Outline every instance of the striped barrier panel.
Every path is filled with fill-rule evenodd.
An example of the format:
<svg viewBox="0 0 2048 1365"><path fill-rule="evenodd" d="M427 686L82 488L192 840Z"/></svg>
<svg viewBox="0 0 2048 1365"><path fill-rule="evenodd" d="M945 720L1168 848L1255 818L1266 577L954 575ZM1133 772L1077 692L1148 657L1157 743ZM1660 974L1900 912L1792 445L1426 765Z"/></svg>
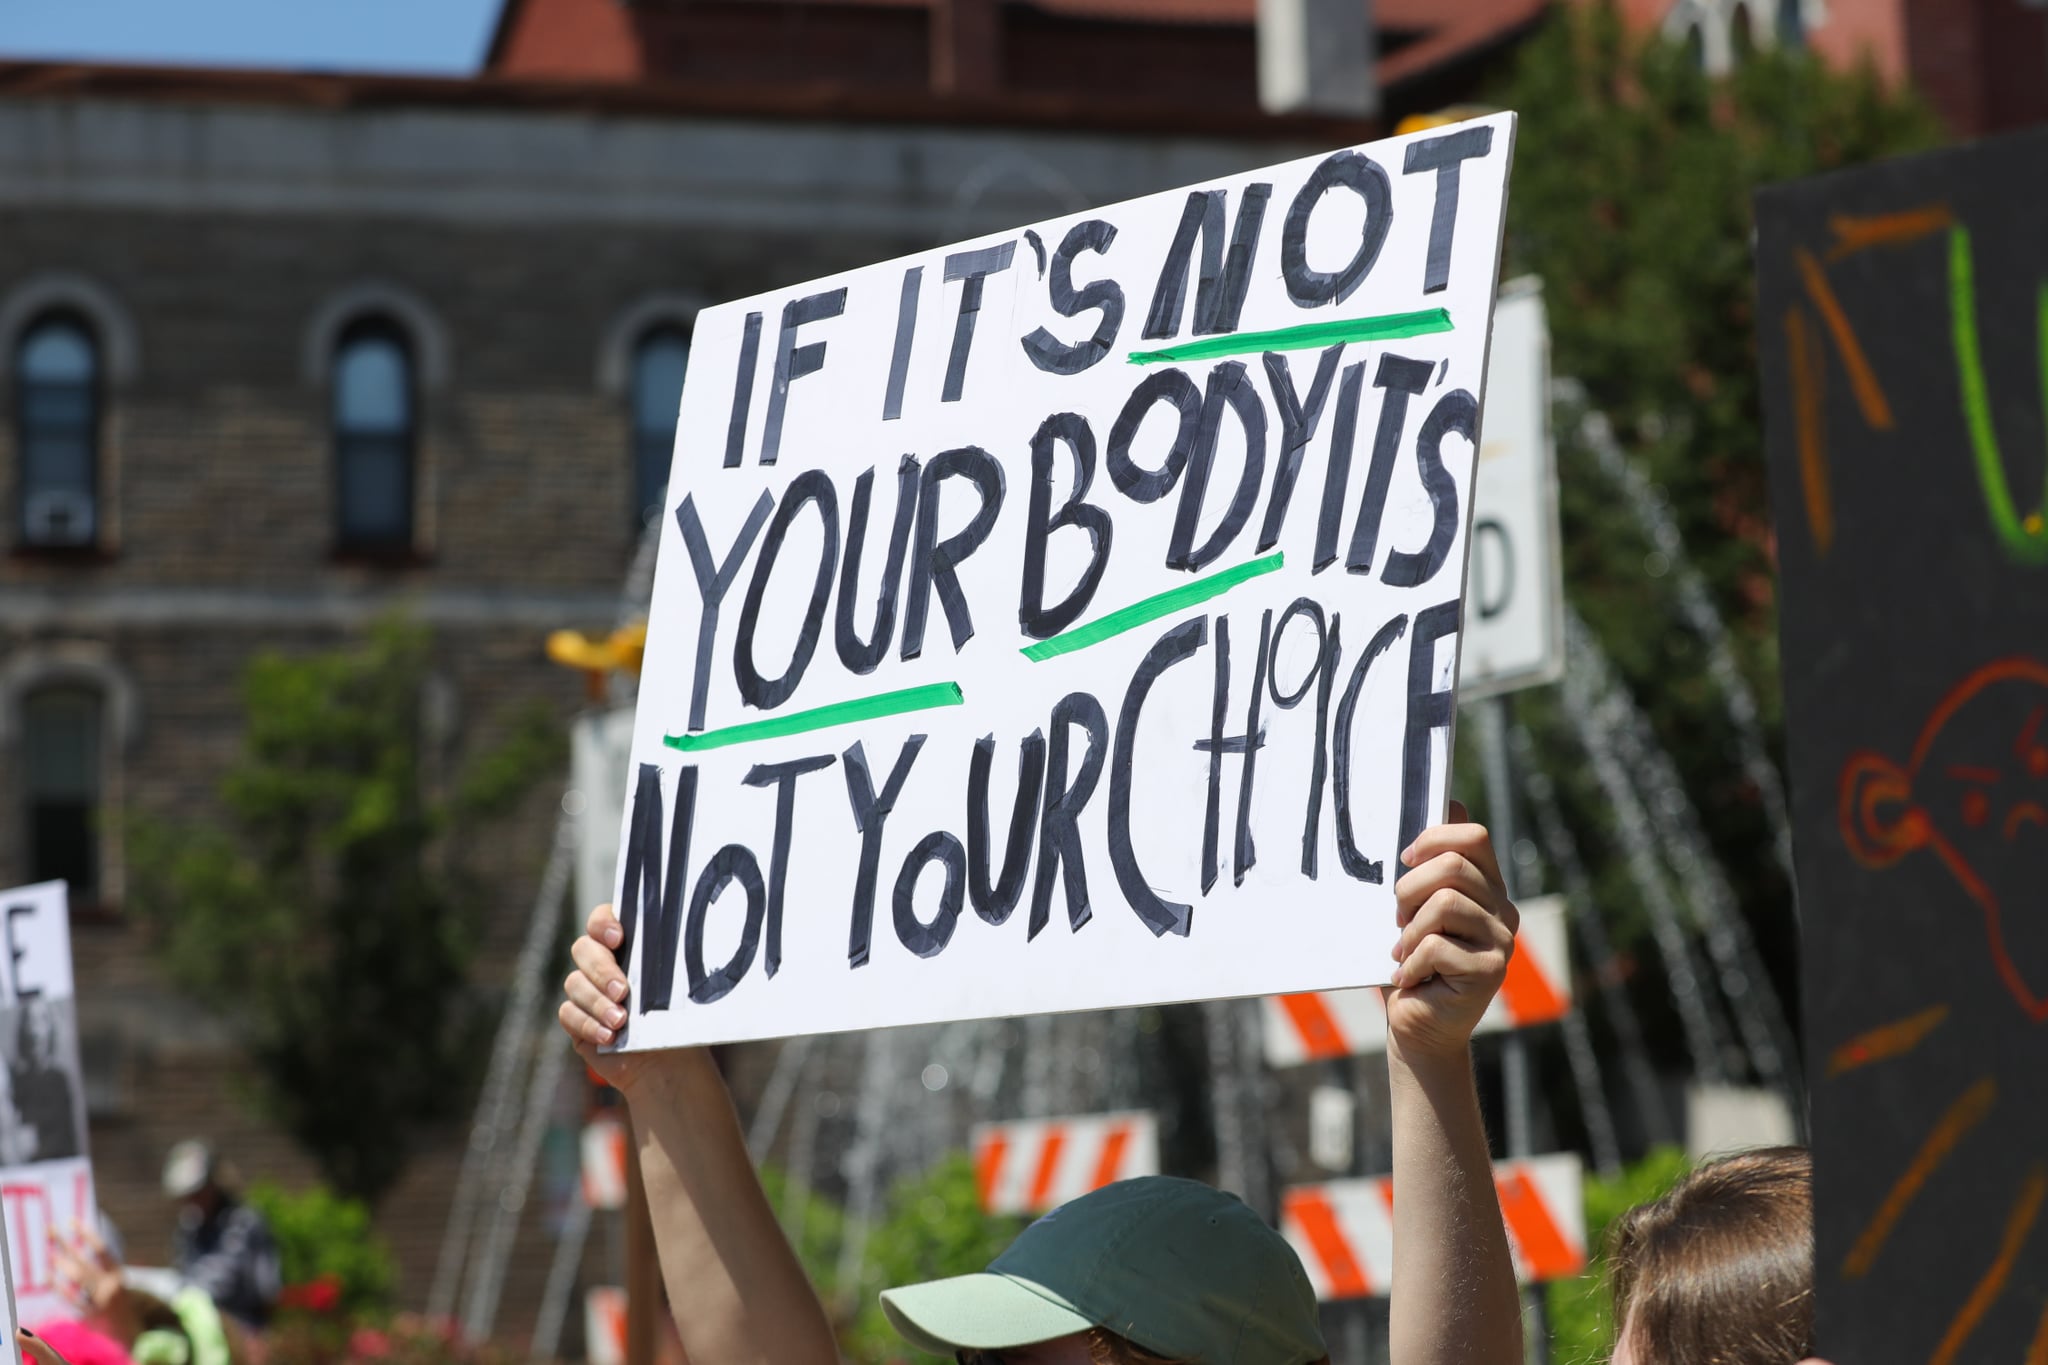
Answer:
<svg viewBox="0 0 2048 1365"><path fill-rule="evenodd" d="M592 1286L586 1292L584 1304L585 1316L585 1355L588 1365L624 1365L627 1352L627 1295L623 1288L611 1286Z"/></svg>
<svg viewBox="0 0 2048 1365"><path fill-rule="evenodd" d="M1277 1067L1384 1050L1386 1037L1385 1005L1379 987L1266 997L1262 1002L1264 1047L1268 1064ZM1503 986L1477 1028L1478 1032L1501 1031L1555 1021L1568 1011L1572 999L1563 898L1542 896L1523 903L1521 925Z"/></svg>
<svg viewBox="0 0 2048 1365"><path fill-rule="evenodd" d="M623 1120L613 1116L601 1116L590 1121L582 1131L580 1145L583 1198L592 1209L617 1210L623 1208L626 1201L628 1145L627 1127Z"/></svg>
<svg viewBox="0 0 2048 1365"><path fill-rule="evenodd" d="M976 1125L970 1136L981 1203L986 1212L1001 1214L1038 1214L1117 1180L1159 1172L1156 1120L1148 1112L1126 1112Z"/></svg>
<svg viewBox="0 0 2048 1365"><path fill-rule="evenodd" d="M1326 1301L1386 1295L1394 1270L1392 1214L1394 1191L1390 1176L1290 1187L1283 1195L1280 1230L1301 1257L1319 1300ZM1586 1258L1581 1161L1574 1153L1500 1162L1492 1170L1518 1279L1530 1283L1568 1277L1584 1269Z"/></svg>

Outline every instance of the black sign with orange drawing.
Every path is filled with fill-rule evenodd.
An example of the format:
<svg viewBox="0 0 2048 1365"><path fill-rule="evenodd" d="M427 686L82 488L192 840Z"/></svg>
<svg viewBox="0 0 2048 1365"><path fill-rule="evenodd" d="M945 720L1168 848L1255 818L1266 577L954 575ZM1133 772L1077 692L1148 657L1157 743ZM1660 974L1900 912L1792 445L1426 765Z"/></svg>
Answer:
<svg viewBox="0 0 2048 1365"><path fill-rule="evenodd" d="M2048 135L2024 135L1778 187L1758 196L1759 335L1781 582L1781 638L1804 947L1805 1008L1816 1169L1820 1349L1841 1362L2048 1361L2048 685L2048 197Z"/></svg>

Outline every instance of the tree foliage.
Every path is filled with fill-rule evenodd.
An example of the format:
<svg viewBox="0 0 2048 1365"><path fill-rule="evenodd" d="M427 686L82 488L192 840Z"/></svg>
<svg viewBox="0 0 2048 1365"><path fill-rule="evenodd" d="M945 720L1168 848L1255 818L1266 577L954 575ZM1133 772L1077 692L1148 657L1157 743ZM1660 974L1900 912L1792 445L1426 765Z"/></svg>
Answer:
<svg viewBox="0 0 2048 1365"><path fill-rule="evenodd" d="M1871 70L1836 71L1803 51L1752 51L1727 78L1706 77L1683 47L1628 29L1609 0L1594 4L1564 6L1520 52L1493 102L1521 114L1508 215L1509 274L1532 273L1543 279L1555 374L1581 383L1589 404L1609 417L1625 453L1669 506L1687 556L1727 628L1738 667L1758 700L1769 744L1780 744L1773 572L1757 367L1751 197L1758 186L1932 145L1939 126L1915 97L1886 87ZM1793 997L1791 890L1777 870L1759 796L1735 757L1737 736L1702 640L1678 610L1675 558L1650 537L1561 410L1556 418L1567 595L1644 709L1701 813L1706 835L1761 939L1782 995ZM1587 779L1585 757L1550 696L1538 691L1516 699L1584 841L1601 902L1625 951L1643 940L1638 896L1608 835L1611 812ZM1637 993L1658 1039L1671 1043L1669 992L1643 981Z"/></svg>
<svg viewBox="0 0 2048 1365"><path fill-rule="evenodd" d="M1682 1149L1659 1146L1613 1177L1588 1176L1583 1187L1589 1266L1580 1276L1546 1285L1545 1297L1551 1336L1549 1357L1561 1365L1592 1365L1609 1359L1614 1343L1610 1291L1605 1254L1609 1226L1632 1208L1665 1195L1688 1171L1691 1165Z"/></svg>
<svg viewBox="0 0 2048 1365"><path fill-rule="evenodd" d="M425 707L431 644L425 630L396 620L379 625L360 646L302 656L268 652L251 661L242 686L247 720L243 752L219 785L222 820L203 824L137 823L135 898L175 983L238 1027L252 1057L256 1098L317 1161L328 1182L344 1194L375 1200L397 1179L414 1133L462 1104L478 1018L465 988L475 933L474 884L455 861L463 831L508 812L536 775L562 761L561 727L539 712L525 714L502 745L479 757L447 796L432 791Z"/></svg>

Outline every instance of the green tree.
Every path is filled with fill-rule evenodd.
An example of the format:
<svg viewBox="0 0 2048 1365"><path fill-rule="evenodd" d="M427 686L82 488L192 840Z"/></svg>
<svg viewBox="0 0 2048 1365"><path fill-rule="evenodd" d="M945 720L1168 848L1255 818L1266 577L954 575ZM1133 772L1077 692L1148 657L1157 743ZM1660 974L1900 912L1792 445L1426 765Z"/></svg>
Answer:
<svg viewBox="0 0 2048 1365"><path fill-rule="evenodd" d="M374 1200L396 1180L416 1132L463 1103L478 1015L465 987L476 927L471 881L455 861L465 829L507 813L537 774L562 762L561 727L537 711L522 716L505 742L476 760L447 797L429 790L425 706L431 641L417 626L394 620L379 625L360 646L296 657L266 652L251 662L242 685L247 718L243 753L219 785L223 820L209 824L137 822L135 897L173 981L238 1027L250 1053L258 1102L315 1158L329 1183L343 1194Z"/></svg>
<svg viewBox="0 0 2048 1365"><path fill-rule="evenodd" d="M884 1288L980 1271L1024 1228L1023 1219L985 1214L980 1205L973 1166L966 1153L954 1152L924 1171L902 1177L889 1191L880 1218L870 1227L852 1286L838 1283L839 1260L847 1232L847 1218L839 1206L816 1192L807 1192L791 1204L785 1173L774 1167L763 1168L762 1181L812 1282L828 1305L850 1305L850 1314L837 1323L845 1358L859 1365L922 1365L935 1359L909 1346L889 1325L877 1298Z"/></svg>
<svg viewBox="0 0 2048 1365"><path fill-rule="evenodd" d="M1836 71L1803 51L1757 50L1724 79L1704 76L1684 48L1628 29L1610 1L1563 7L1519 53L1492 102L1521 114L1508 212L1509 273L1541 276L1552 335L1554 373L1582 383L1589 403L1610 417L1623 450L1668 502L1689 557L1730 633L1737 664L1760 703L1769 743L1779 744L1774 589L1757 367L1751 199L1758 186L1933 145L1941 130L1923 105L1866 70ZM1557 433L1567 592L1651 721L1701 812L1705 831L1762 941L1782 996L1794 999L1792 894L1778 870L1760 797L1736 758L1736 735L1701 639L1683 622L1670 558L1627 513L1617 487L1559 412ZM1538 735L1540 764L1558 780L1623 950L1643 942L1635 892L1606 832L1609 815L1549 694L1520 696L1517 711ZM1675 1036L1668 993L1643 982L1637 998L1667 1047Z"/></svg>

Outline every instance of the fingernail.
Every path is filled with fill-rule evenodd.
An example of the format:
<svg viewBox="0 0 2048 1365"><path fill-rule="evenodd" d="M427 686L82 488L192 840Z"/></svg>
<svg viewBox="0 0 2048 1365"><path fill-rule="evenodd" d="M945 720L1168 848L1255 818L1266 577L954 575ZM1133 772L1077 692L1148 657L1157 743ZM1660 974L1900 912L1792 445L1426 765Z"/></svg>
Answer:
<svg viewBox="0 0 2048 1365"><path fill-rule="evenodd" d="M620 943L622 936L622 928L616 924L608 924L603 931L603 939L608 947L616 948Z"/></svg>
<svg viewBox="0 0 2048 1365"><path fill-rule="evenodd" d="M20 1329L21 1334L33 1339L37 1336L32 1330L23 1325Z"/></svg>
<svg viewBox="0 0 2048 1365"><path fill-rule="evenodd" d="M601 1045L608 1045L613 1041L614 1035L612 1029L600 1026L598 1030L598 1043Z"/></svg>
<svg viewBox="0 0 2048 1365"><path fill-rule="evenodd" d="M1414 847L1412 844L1403 850L1399 856L1399 860L1403 865L1412 867L1414 864Z"/></svg>
<svg viewBox="0 0 2048 1365"><path fill-rule="evenodd" d="M621 1027L627 1022L626 1012L621 1008L615 1006L607 1010L604 1016L607 1024L614 1029Z"/></svg>
<svg viewBox="0 0 2048 1365"><path fill-rule="evenodd" d="M606 992L613 1001L622 1003L627 993L627 983L622 979L615 979L606 986Z"/></svg>
<svg viewBox="0 0 2048 1365"><path fill-rule="evenodd" d="M1397 966L1390 978L1390 983L1393 988L1398 989L1404 985L1403 980L1404 968Z"/></svg>

